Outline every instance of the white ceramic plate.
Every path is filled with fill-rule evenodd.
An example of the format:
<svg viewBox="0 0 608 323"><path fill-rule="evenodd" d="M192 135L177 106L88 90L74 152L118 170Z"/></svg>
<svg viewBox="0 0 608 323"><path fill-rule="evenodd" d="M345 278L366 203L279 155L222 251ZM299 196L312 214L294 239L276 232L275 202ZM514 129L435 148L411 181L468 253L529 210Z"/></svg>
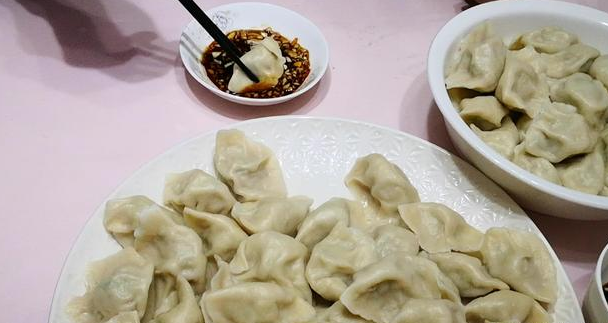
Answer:
<svg viewBox="0 0 608 323"><path fill-rule="evenodd" d="M262 29L269 27L290 39L298 38L300 44L309 50L311 69L310 74L300 88L288 95L276 98L261 99L241 97L221 91L208 77L200 62L203 52L213 41L212 37L193 19L182 32L179 45L181 59L188 72L202 85L216 95L233 102L249 105L268 105L281 103L297 97L312 88L322 77L327 69L329 58L329 52L327 43L319 28L307 19L297 13L282 7L265 3L246 2L248 3L235 3L223 5L206 11L207 14L224 33L240 29Z"/></svg>
<svg viewBox="0 0 608 323"><path fill-rule="evenodd" d="M500 226L530 231L540 236L549 248L557 269L559 289L558 300L555 307L554 322L583 322L581 311L572 287L558 259L538 229L522 210L496 185L467 163L432 144L418 138L394 130L360 122L335 119L299 117L277 117L254 120L237 124L230 127L242 130L249 136L266 144L274 151L281 163L290 195L302 194L313 197L316 206L334 196L350 197L343 183L343 179L358 157L374 152L381 153L402 168L418 191L422 201L443 203L462 214L470 224L483 231L492 226ZM138 194L142 194L160 202L165 174L197 168L213 173L212 157L215 139L215 131L192 139L171 149L144 166L121 185L109 198L123 197ZM55 323L70 322L63 311L69 299L84 292L84 275L87 263L107 256L119 250L119 246L105 231L102 224L104 205L95 212L84 228L72 249L65 264L55 292L49 321Z"/></svg>

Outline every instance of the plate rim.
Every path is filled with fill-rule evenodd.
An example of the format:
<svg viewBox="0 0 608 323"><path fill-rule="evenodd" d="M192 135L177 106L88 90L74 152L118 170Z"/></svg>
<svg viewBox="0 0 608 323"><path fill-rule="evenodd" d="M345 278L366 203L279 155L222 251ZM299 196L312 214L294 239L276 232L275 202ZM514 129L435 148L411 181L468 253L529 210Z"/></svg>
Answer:
<svg viewBox="0 0 608 323"><path fill-rule="evenodd" d="M575 292L571 281L559 257L540 229L532 219L511 197L506 191L478 169L462 158L431 142L404 131L365 121L344 118L301 115L282 115L251 119L221 126L214 129L206 131L180 141L142 164L119 183L112 191L108 193L99 206L94 209L81 227L68 252L64 259L61 270L56 282L50 306L47 322L52 323L51 319L57 315L57 311L63 310L59 307L57 296L62 293L62 286L66 285L61 283L66 279L66 265L72 260L74 249L82 239L86 228L90 226L96 214L102 211L107 200L150 165L195 140L216 134L219 130L236 129L252 124L280 121L295 121L304 120L324 122L337 122L348 123L358 126L377 128L398 136L404 136L411 140L431 147L445 155L454 159L485 179L505 196L504 198L526 217L539 238L544 242L553 259L557 261L556 274L565 277L566 290L574 299L576 303L581 304ZM578 306L575 314L582 319L582 309Z"/></svg>

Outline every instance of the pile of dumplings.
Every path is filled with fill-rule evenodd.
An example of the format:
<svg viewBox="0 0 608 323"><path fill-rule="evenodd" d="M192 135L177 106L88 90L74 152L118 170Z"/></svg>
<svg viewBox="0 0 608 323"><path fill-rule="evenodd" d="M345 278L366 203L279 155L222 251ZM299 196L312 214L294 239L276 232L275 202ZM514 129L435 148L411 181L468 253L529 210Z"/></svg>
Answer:
<svg viewBox="0 0 608 323"><path fill-rule="evenodd" d="M478 137L499 153L520 167L535 175L562 186L590 194L608 196L608 55L601 56L597 49L579 42L576 35L556 27L547 27L520 35L508 49L500 36L494 33L491 25L486 22L475 28L461 40L447 65L445 82L451 98L460 115Z"/></svg>
<svg viewBox="0 0 608 323"><path fill-rule="evenodd" d="M141 195L107 201L104 218L104 227L124 249L90 265L86 279L86 293L72 299L66 310L76 323L134 323L138 322L223 323L307 323L311 322L356 323L481 323L494 322L545 323L553 321L548 313L558 296L555 265L545 245L535 234L504 228L492 228L483 233L468 224L459 214L442 204L421 202L418 193L401 169L379 154L372 154L358 159L344 181L356 199L332 198L311 211L312 199L302 196L288 196L279 162L269 148L236 130L225 130L217 133L214 160L218 178L196 169L166 177L163 206Z"/></svg>

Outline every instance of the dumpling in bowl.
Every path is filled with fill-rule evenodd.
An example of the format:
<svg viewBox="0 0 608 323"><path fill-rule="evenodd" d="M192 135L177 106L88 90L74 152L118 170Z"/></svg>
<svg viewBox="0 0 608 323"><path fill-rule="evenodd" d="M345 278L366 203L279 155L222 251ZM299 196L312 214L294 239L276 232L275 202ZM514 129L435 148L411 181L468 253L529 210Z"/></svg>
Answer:
<svg viewBox="0 0 608 323"><path fill-rule="evenodd" d="M506 290L502 290L474 300L467 304L465 308L467 322L472 323L504 322L523 323L550 323L553 321L543 307L532 298L523 294L514 291Z"/></svg>
<svg viewBox="0 0 608 323"><path fill-rule="evenodd" d="M608 88L608 55L602 55L596 59L590 67L589 74L598 80L602 82L605 87Z"/></svg>
<svg viewBox="0 0 608 323"><path fill-rule="evenodd" d="M561 181L558 173L556 168L551 162L544 158L535 156L528 154L525 150L525 146L522 142L514 148L512 160L515 164L527 171L535 175L544 179L552 182L556 184L561 185Z"/></svg>
<svg viewBox="0 0 608 323"><path fill-rule="evenodd" d="M584 72L588 71L594 59L598 57L600 53L597 49L583 44L574 44L555 54L541 54L541 60L546 69L547 76L554 78L562 78L577 72Z"/></svg>
<svg viewBox="0 0 608 323"><path fill-rule="evenodd" d="M505 60L506 47L499 36L495 34L490 24L486 22L476 27L460 41L456 50L450 58L447 67L445 82L448 89L457 88L466 88L476 90L482 92L492 92L496 87L504 66Z"/></svg>
<svg viewBox="0 0 608 323"><path fill-rule="evenodd" d="M236 93L241 93L266 90L275 86L278 82L279 78L283 75L284 69L285 59L282 55L279 45L272 37L267 37L258 43L252 45L250 51L241 56L241 60L258 78L260 82L256 83L252 82L237 64L233 64L233 74L228 85L229 90Z"/></svg>
<svg viewBox="0 0 608 323"><path fill-rule="evenodd" d="M578 113L584 117L588 124L601 129L606 124L606 112L608 108L608 92L601 82L584 73L576 73L558 81L551 86L551 99L554 101L569 104L577 108Z"/></svg>
<svg viewBox="0 0 608 323"><path fill-rule="evenodd" d="M538 52L551 54L559 52L576 43L578 43L578 38L577 36L558 27L550 26L522 34L517 42L513 45L514 49L519 49L520 47L531 46Z"/></svg>
<svg viewBox="0 0 608 323"><path fill-rule="evenodd" d="M480 129L474 124L469 125L476 135L497 152L506 158L511 160L515 146L519 143L520 137L519 131L509 116L507 116L503 119L501 127L493 130L485 131Z"/></svg>
<svg viewBox="0 0 608 323"><path fill-rule="evenodd" d="M478 96L473 98L463 99L460 103L462 110L460 111L460 115L467 124L474 124L482 130L486 131L495 129L501 126L501 122L508 113L510 111L504 107L494 96Z"/></svg>
<svg viewBox="0 0 608 323"><path fill-rule="evenodd" d="M600 139L593 152L582 156L572 158L565 162L556 165L562 184L566 187L579 191L591 194L597 194L604 188L605 170L605 164L604 143Z"/></svg>

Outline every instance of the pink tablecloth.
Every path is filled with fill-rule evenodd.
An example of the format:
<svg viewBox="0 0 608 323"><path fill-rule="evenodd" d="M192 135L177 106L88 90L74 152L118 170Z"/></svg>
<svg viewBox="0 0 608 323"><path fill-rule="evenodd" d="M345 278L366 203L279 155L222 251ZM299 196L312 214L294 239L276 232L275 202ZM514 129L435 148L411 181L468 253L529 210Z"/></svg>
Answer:
<svg viewBox="0 0 608 323"><path fill-rule="evenodd" d="M201 87L186 74L177 56L179 34L189 18L176 1L90 0L4 0L0 4L0 197L2 212L0 255L0 322L42 322L46 320L54 289L62 264L82 226L93 211L116 186L143 163L184 139L246 119L281 114L300 114L358 119L402 130L453 150L427 84L425 68L427 50L433 37L442 25L461 10L464 4L458 0L329 1L279 0L270 1L292 9L311 19L322 29L331 47L331 64L326 76L316 88L302 97L282 106L266 108L236 106L216 97ZM533 218L555 248L581 299L600 250L608 241L608 222L577 222L531 214ZM601 0L580 0L584 4L608 11L608 2ZM206 9L218 5L223 1L199 1Z"/></svg>

